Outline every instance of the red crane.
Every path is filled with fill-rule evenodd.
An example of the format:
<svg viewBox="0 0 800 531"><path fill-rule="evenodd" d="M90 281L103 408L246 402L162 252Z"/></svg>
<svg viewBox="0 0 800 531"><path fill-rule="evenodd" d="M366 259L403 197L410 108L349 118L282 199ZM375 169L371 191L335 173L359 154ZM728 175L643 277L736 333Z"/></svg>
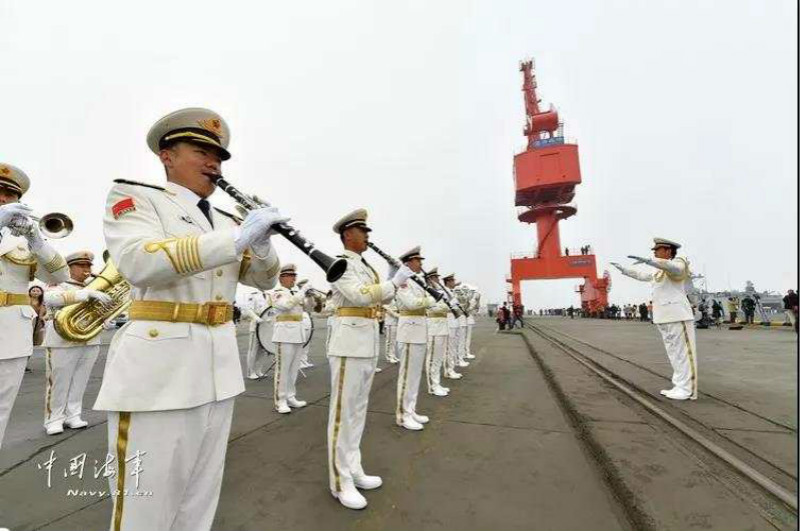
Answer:
<svg viewBox="0 0 800 531"><path fill-rule="evenodd" d="M588 312L598 312L607 305L610 284L607 272L601 279L597 277L595 256L584 246L580 252L562 253L559 228L559 222L576 214L577 208L569 204L575 196L575 187L581 183L581 177L577 144L565 142L557 110L551 105L548 111L542 111L536 91L537 85L533 69L533 60L520 63L520 70L523 75L523 93L526 111L526 122L524 133L528 140L527 149L514 157L515 205L521 207L517 218L522 222L536 224L538 241L537 249L532 256L516 257L511 259L511 274L507 281L511 283L509 294L514 305L521 305L521 280L584 278L584 283L575 290L581 294L581 307Z"/></svg>

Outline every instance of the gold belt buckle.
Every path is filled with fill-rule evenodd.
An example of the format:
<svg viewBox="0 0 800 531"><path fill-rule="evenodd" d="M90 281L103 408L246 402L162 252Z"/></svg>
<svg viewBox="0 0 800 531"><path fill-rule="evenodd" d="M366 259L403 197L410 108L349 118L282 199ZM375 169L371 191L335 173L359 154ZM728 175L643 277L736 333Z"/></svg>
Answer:
<svg viewBox="0 0 800 531"><path fill-rule="evenodd" d="M206 303L206 310L204 313L206 317L206 324L210 326L215 326L225 324L227 321L227 312L228 304L226 303L214 302Z"/></svg>
<svg viewBox="0 0 800 531"><path fill-rule="evenodd" d="M8 299L9 294L5 292L1 291L0 292L0 307L3 307L7 305Z"/></svg>

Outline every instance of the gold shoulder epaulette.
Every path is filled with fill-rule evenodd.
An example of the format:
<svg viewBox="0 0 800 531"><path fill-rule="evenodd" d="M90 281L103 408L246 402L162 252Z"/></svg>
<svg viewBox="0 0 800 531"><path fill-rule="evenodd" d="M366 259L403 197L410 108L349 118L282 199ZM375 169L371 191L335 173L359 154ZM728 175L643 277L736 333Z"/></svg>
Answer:
<svg viewBox="0 0 800 531"><path fill-rule="evenodd" d="M160 186L124 179L116 179L112 182L119 184L124 184L145 187L162 191L166 191L166 189Z"/></svg>

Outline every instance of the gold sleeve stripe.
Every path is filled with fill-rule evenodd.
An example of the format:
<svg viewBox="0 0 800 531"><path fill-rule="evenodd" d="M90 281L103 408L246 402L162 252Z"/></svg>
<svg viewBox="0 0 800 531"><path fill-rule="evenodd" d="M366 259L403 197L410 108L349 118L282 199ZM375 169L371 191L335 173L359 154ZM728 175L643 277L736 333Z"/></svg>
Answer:
<svg viewBox="0 0 800 531"><path fill-rule="evenodd" d="M71 291L63 291L62 295L64 302L65 305L70 305L75 303L76 301L75 293Z"/></svg>
<svg viewBox="0 0 800 531"><path fill-rule="evenodd" d="M177 262L180 269L178 272L182 274L190 274L201 270L202 266L200 259L199 248L199 238L195 236L178 239L176 243Z"/></svg>
<svg viewBox="0 0 800 531"><path fill-rule="evenodd" d="M45 263L44 267L48 273L53 273L68 266L64 258L60 254L55 254L52 259Z"/></svg>
<svg viewBox="0 0 800 531"><path fill-rule="evenodd" d="M239 280L242 280L250 269L252 258L252 254L247 250L245 250L240 265L238 277Z"/></svg>
<svg viewBox="0 0 800 531"><path fill-rule="evenodd" d="M145 251L152 254L160 251L164 251L170 261L171 265L178 274L185 275L194 273L202 270L202 262L200 258L199 243L199 238L195 236L180 238L171 238L153 242L145 243Z"/></svg>

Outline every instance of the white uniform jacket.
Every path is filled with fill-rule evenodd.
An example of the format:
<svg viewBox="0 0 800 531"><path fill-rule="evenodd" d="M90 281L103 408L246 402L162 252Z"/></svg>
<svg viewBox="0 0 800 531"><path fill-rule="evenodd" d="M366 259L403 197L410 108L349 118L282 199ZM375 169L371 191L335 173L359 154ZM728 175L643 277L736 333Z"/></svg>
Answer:
<svg viewBox="0 0 800 531"><path fill-rule="evenodd" d="M399 313L397 333L397 341L401 343L426 344L428 337L425 311L437 302L424 289L415 282L409 279L405 285L398 290L395 299L395 303ZM403 315L407 312L421 313L421 315L415 316Z"/></svg>
<svg viewBox="0 0 800 531"><path fill-rule="evenodd" d="M468 313L467 322L468 325L474 325L476 322L474 317L478 314L480 297L479 293L477 291L471 294L469 301L469 306L467 309Z"/></svg>
<svg viewBox="0 0 800 531"><path fill-rule="evenodd" d="M30 281L37 278L46 283L56 283L65 282L69 277L66 261L46 242L37 253L32 253L29 249L27 241L24 237L13 236L5 226L0 231L0 292L27 296ZM2 330L2 344L0 348L0 360L31 356L33 348L33 322L37 314L29 304L23 305L0 306L0 330Z"/></svg>
<svg viewBox="0 0 800 531"><path fill-rule="evenodd" d="M654 274L641 272L628 268L621 268L622 273L632 278L646 282L651 282L653 309L653 323L657 324L693 320L694 316L687 294L687 290L691 285L689 265L688 261L681 257L669 260L656 258L650 259L646 262L659 270Z"/></svg>
<svg viewBox="0 0 800 531"><path fill-rule="evenodd" d="M347 308L373 308L377 314L377 307L388 302L395 296L396 288L391 281L380 282L378 274L359 254L345 250L342 256L348 261L347 269L343 276L331 285L333 293L332 301L338 312ZM328 347L328 356L370 358L377 357L379 353L379 327L377 319L365 317L343 316L334 313L330 340Z"/></svg>
<svg viewBox="0 0 800 531"><path fill-rule="evenodd" d="M87 342L74 342L65 339L57 333L54 325L54 321L58 308L75 303L73 296L76 291L84 289L84 285L72 279L55 287L48 288L45 292L44 297L44 301L48 309L48 316L53 318L47 318L43 346L47 348L65 348L80 347L90 345L99 345L101 341L99 334Z"/></svg>
<svg viewBox="0 0 800 531"><path fill-rule="evenodd" d="M280 265L274 248L264 257L251 256L249 249L244 255L237 255L234 241L237 222L227 214L212 208L213 228L197 205L198 197L185 188L168 182L164 188L118 181L109 192L104 220L105 239L111 258L121 273L133 286L132 299L178 303L233 303L238 282L263 290L274 287ZM192 323L132 320L118 331L110 346L102 385L94 407L99 410L122 411L151 411L190 408L235 396L244 390L234 325L232 321L216 326Z"/></svg>
<svg viewBox="0 0 800 531"><path fill-rule="evenodd" d="M452 317L452 313L444 298L442 298L427 310L427 331L429 337L444 336L449 336L448 316Z"/></svg>
<svg viewBox="0 0 800 531"><path fill-rule="evenodd" d="M275 342L302 344L306 342L307 336L302 320L302 315L304 311L304 296L293 289L286 288L281 286L275 289L270 293L274 315L274 323L272 341ZM283 320L285 319L297 319L295 320Z"/></svg>

